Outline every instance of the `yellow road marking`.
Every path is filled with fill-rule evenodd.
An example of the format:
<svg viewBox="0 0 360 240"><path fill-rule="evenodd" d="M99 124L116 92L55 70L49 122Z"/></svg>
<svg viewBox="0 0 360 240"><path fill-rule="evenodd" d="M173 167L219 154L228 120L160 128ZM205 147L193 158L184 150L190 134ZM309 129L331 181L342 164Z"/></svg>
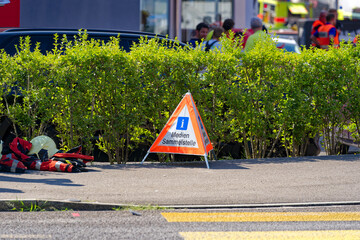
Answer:
<svg viewBox="0 0 360 240"><path fill-rule="evenodd" d="M191 240L195 239L199 240L222 239L236 239L257 240L261 239L268 240L281 240L290 239L303 240L316 239L323 240L321 239L332 240L349 240L360 239L360 230L333 230L329 231L279 231L257 232L180 232L180 235L186 240Z"/></svg>
<svg viewBox="0 0 360 240"><path fill-rule="evenodd" d="M291 221L360 221L360 212L227 212L205 213L186 213L166 212L161 213L165 219L169 222L268 222Z"/></svg>

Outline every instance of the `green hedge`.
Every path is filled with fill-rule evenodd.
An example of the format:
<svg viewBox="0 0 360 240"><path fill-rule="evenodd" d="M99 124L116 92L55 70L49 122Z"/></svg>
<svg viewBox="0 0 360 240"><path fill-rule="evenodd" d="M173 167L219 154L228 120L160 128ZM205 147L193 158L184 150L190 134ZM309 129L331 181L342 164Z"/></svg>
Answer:
<svg viewBox="0 0 360 240"><path fill-rule="evenodd" d="M345 43L338 49L331 48L327 51L313 49L305 50L300 54L284 52L276 48L270 38L245 55L233 40L222 39L222 51L203 52L200 48L190 49L174 45L171 49L166 42L156 39L143 39L128 53L119 48L118 37L107 43L87 39L86 33L82 33L72 43L55 35L56 43L53 51L43 56L38 49L30 51L31 40L27 38L22 41L15 56L0 52L0 78L2 82L0 113L9 117L21 130L20 137L30 139L45 132L45 127L51 124L56 127L64 151L81 143L90 155L95 144L108 155L110 162L124 163L128 161L129 153L141 145L150 146L185 93L191 91L216 152L220 152L225 143L240 142L244 148L244 158L260 158L274 156L280 147L288 156L304 156L309 138L322 134L326 150L331 155L339 152L336 134L343 129L348 129L358 139L360 126L360 101L359 64L360 48ZM10 86L22 87L14 90L22 93L9 95Z"/></svg>

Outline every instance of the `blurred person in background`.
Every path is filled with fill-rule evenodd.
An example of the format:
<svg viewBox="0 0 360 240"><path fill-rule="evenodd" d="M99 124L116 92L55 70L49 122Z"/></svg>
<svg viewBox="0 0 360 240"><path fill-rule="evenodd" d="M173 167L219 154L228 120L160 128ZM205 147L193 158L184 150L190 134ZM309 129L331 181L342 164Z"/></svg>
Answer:
<svg viewBox="0 0 360 240"><path fill-rule="evenodd" d="M266 37L266 33L267 32L263 31L263 24L261 19L257 17L253 17L255 18L251 18L251 29L253 33L253 34L249 36L246 42L245 46L244 51L247 52L253 49L258 41Z"/></svg>
<svg viewBox="0 0 360 240"><path fill-rule="evenodd" d="M221 27L223 25L222 20L222 16L219 12L215 17L215 22L214 22L211 24L210 25L211 28L213 29L217 27Z"/></svg>
<svg viewBox="0 0 360 240"><path fill-rule="evenodd" d="M335 26L338 33L340 35L343 28L343 26L341 22L339 21L338 20L338 13L336 9L329 9L328 13L334 14L335 16L335 22L334 26Z"/></svg>
<svg viewBox="0 0 360 240"><path fill-rule="evenodd" d="M314 22L312 25L311 35L312 35L317 31L319 27L325 25L326 23L326 21L327 11L323 10L320 12L319 19L315 21ZM316 45L313 41L312 45L315 47Z"/></svg>
<svg viewBox="0 0 360 240"><path fill-rule="evenodd" d="M224 32L228 38L230 35L230 31L233 30L235 23L232 19L226 19L224 22L222 28L223 26Z"/></svg>
<svg viewBox="0 0 360 240"><path fill-rule="evenodd" d="M221 45L220 38L224 32L224 31L223 27L217 27L213 30L212 39L207 41L206 41L202 43L202 50L207 51L208 51L212 50L217 49L221 50Z"/></svg>
<svg viewBox="0 0 360 240"><path fill-rule="evenodd" d="M336 17L333 13L329 13L326 18L327 23L324 25L319 27L317 31L311 36L311 40L316 44L316 47L323 49L328 49L330 44L336 47L340 46L339 45L339 34L335 26L336 24Z"/></svg>
<svg viewBox="0 0 360 240"><path fill-rule="evenodd" d="M235 22L234 23L233 19L226 19L223 24L222 28L223 28L225 33L228 38L230 38L230 31L234 32L234 33L233 37L241 37L243 35L241 29L236 29L234 28ZM206 39L207 41L212 39L213 31L213 30L209 32Z"/></svg>
<svg viewBox="0 0 360 240"><path fill-rule="evenodd" d="M191 39L188 43L190 45L194 47L195 47L203 41L207 36L209 31L209 27L206 23L202 22L196 26L195 33L195 37Z"/></svg>

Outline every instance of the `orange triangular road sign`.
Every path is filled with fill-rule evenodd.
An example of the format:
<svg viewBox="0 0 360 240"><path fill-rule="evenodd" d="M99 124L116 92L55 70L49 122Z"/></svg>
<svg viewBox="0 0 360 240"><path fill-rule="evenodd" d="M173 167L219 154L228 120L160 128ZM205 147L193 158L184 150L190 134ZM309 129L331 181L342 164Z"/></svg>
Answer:
<svg viewBox="0 0 360 240"><path fill-rule="evenodd" d="M147 155L145 157L142 162L144 161L149 153L162 153L179 154L200 155L204 156L208 167L207 155L213 148L203 123L197 108L190 93L188 91L185 95L173 113L155 141L150 148Z"/></svg>

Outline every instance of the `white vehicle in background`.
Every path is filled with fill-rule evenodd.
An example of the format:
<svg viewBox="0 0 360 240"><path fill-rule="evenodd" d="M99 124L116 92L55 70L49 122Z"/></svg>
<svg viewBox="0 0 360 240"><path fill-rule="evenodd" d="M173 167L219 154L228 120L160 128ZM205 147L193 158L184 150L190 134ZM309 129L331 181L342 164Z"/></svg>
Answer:
<svg viewBox="0 0 360 240"><path fill-rule="evenodd" d="M272 38L276 43L277 48L282 49L283 49L288 52L292 52L300 54L301 53L300 48L298 44L294 39L290 38L284 38L276 36Z"/></svg>

